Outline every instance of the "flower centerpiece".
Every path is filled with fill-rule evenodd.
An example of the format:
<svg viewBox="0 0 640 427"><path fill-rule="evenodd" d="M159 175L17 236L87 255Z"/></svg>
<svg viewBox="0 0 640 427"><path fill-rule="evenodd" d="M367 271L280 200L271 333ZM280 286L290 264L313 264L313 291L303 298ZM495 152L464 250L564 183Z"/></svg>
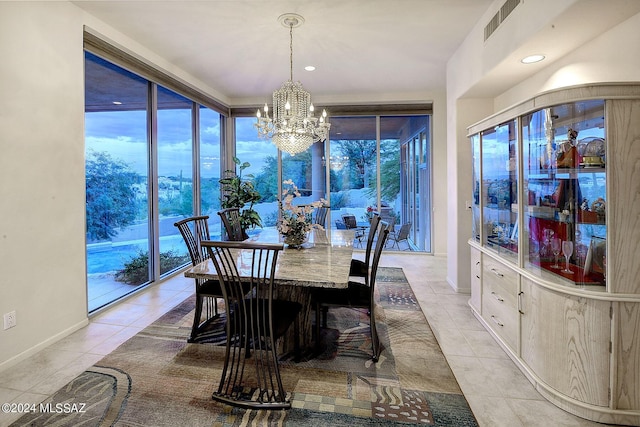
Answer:
<svg viewBox="0 0 640 427"><path fill-rule="evenodd" d="M322 230L325 229L321 225L313 223L313 214L316 208L323 206L327 202L323 199L318 200L306 205L293 205L294 198L302 196L297 187L291 179L283 181L283 188L282 199L279 203L282 217L277 226L278 230L283 237L285 243L291 247L299 247L307 241L309 232L314 228Z"/></svg>
<svg viewBox="0 0 640 427"><path fill-rule="evenodd" d="M375 210L373 206L368 206L366 209L366 211L362 218L370 223L371 223L372 220L374 215Z"/></svg>

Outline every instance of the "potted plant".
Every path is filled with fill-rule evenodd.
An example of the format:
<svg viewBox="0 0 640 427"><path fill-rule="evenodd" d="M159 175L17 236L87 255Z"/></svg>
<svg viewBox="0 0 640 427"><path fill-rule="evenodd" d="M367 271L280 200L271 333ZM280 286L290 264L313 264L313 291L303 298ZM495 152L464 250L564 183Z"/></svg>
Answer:
<svg viewBox="0 0 640 427"><path fill-rule="evenodd" d="M250 167L250 163L246 162L241 162L237 157L233 157L233 161L238 167L238 174L231 170L225 171L225 177L219 180L222 192L221 205L222 209L233 208L239 208L240 212L240 220L243 231L257 227L262 227L262 222L259 213L253 209L254 204L260 201L262 197L259 192L255 190L252 180L254 175L249 174L243 177L242 173L244 169Z"/></svg>

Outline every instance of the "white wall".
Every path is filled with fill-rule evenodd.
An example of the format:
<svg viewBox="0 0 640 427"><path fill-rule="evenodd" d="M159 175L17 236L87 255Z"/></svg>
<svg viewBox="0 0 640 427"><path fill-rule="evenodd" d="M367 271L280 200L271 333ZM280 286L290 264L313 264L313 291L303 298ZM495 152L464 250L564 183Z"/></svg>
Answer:
<svg viewBox="0 0 640 427"><path fill-rule="evenodd" d="M83 103L83 49L81 13L71 4L58 2L0 2L0 130L0 198L2 202L0 228L0 315L15 310L17 315L17 327L0 331L0 368L10 365L18 355L31 352L84 325L87 321L85 273L84 218L85 213Z"/></svg>

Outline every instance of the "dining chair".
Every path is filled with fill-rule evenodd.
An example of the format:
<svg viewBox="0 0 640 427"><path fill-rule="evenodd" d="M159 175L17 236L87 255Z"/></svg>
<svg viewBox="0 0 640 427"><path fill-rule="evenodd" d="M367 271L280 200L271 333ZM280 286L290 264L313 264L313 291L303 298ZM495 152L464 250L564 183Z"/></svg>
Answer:
<svg viewBox="0 0 640 427"><path fill-rule="evenodd" d="M224 227L226 235L226 240L233 241L239 241L246 240L248 236L242 227L241 222L241 218L239 208L229 208L216 212L220 217Z"/></svg>
<svg viewBox="0 0 640 427"><path fill-rule="evenodd" d="M389 242L392 242L391 247L393 248L394 246L400 249L399 243L404 242L407 244L407 248L403 250L412 250L411 246L408 240L409 234L411 227L411 222L403 224L397 232L395 230L390 233L389 238Z"/></svg>
<svg viewBox="0 0 640 427"><path fill-rule="evenodd" d="M374 240L375 240L381 219L377 213L374 213L370 223L365 251L365 256L364 260L352 259L351 262L349 276L360 277L365 278L365 284L368 285L371 256Z"/></svg>
<svg viewBox="0 0 640 427"><path fill-rule="evenodd" d="M198 332L204 329L205 324L211 321L219 316L218 307L218 298L223 299L223 294L219 282L216 280L194 279L196 300L194 318L191 332L187 342L195 342L205 337ZM208 251L202 247L201 242L210 239L208 224L209 215L188 217L173 224L180 232L187 247L193 267L209 258ZM204 320L202 320L203 310L204 308Z"/></svg>
<svg viewBox="0 0 640 427"><path fill-rule="evenodd" d="M336 219L335 221L336 229L340 229L344 230L347 229L346 225L340 220Z"/></svg>
<svg viewBox="0 0 640 427"><path fill-rule="evenodd" d="M351 214L342 214L342 221L345 225L347 229L355 229L355 234L354 238L358 243L359 246L362 246L362 240L365 235L364 228L358 226L357 221L355 215Z"/></svg>
<svg viewBox="0 0 640 427"><path fill-rule="evenodd" d="M324 205L316 209L316 214L314 220L314 224L317 224L323 227L325 227L325 226L327 215L330 209L330 206L326 205Z"/></svg>
<svg viewBox="0 0 640 427"><path fill-rule="evenodd" d="M299 303L274 298L274 279L278 255L285 245L277 243L236 242L207 241L202 244L208 251L215 268L219 283L223 291L225 303L232 309L226 324L227 338L223 368L218 388L213 394L213 399L233 406L249 409L290 409L291 403L284 388L280 374L276 343L279 338L283 337L292 324L296 327L295 336L297 341L298 334L296 318L302 307ZM253 292L245 293L245 286L249 282Z"/></svg>
<svg viewBox="0 0 640 427"><path fill-rule="evenodd" d="M380 228L372 260L371 267L368 273L368 283L364 284L359 282L349 281L348 288L341 289L331 288L319 288L312 293L316 316L316 347L319 348L320 325L327 327L326 311L323 311L324 307L346 307L358 309L367 309L370 320L370 329L372 345L372 358L373 362L377 362L381 353L380 342L377 331L375 315L375 287L377 271L381 255L387 240L389 233L389 224L380 220ZM321 313L325 314L321 324Z"/></svg>

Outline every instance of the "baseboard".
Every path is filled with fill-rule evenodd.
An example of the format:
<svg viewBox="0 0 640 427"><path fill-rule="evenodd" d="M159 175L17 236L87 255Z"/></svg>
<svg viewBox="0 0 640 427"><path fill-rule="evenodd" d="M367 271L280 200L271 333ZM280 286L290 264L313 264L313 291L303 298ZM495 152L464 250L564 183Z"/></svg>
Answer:
<svg viewBox="0 0 640 427"><path fill-rule="evenodd" d="M456 293L465 294L471 294L471 288L469 287L458 287L456 283L454 283L448 276L446 279L447 282L450 286Z"/></svg>
<svg viewBox="0 0 640 427"><path fill-rule="evenodd" d="M80 322L41 342L36 345L1 363L0 364L0 372L1 372L15 365L60 340L68 336L89 324L88 318L85 318Z"/></svg>

